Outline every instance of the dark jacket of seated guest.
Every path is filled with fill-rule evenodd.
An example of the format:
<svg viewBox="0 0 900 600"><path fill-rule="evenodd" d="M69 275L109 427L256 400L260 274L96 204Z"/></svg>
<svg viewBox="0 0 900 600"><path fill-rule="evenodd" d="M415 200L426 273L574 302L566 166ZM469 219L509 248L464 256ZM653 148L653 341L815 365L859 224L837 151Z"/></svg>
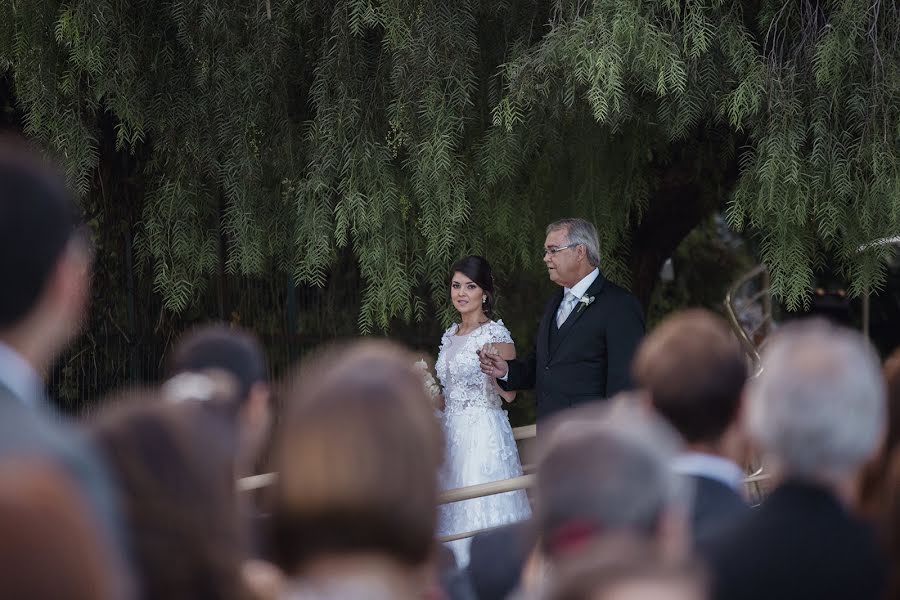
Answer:
<svg viewBox="0 0 900 600"><path fill-rule="evenodd" d="M717 533L747 515L750 507L741 495L745 475L741 468L734 462L724 457L700 452L686 452L675 458L673 465L675 471L687 477L693 486L694 493L691 516L691 532L695 546L703 545L715 537Z"/></svg>
<svg viewBox="0 0 900 600"><path fill-rule="evenodd" d="M469 579L478 600L504 600L515 588L519 582L523 567L536 541L531 520L511 524L474 536L470 548L470 562L467 568Z"/></svg>
<svg viewBox="0 0 900 600"><path fill-rule="evenodd" d="M748 372L747 361L728 324L720 317L706 310L692 309L669 316L650 333L641 344L632 366L637 384L643 389L653 408L677 430L686 444L685 452L674 458L674 470L691 480L695 488L694 506L691 517L692 532L695 544L701 544L718 530L745 515L749 508L740 496L745 475L739 464L744 458L746 431L740 418Z"/></svg>
<svg viewBox="0 0 900 600"><path fill-rule="evenodd" d="M750 511L748 504L739 493L729 486L717 480L702 476L691 476L695 486L693 507L691 517L692 537L696 545L701 545L714 538L721 531L732 525L736 521L748 515Z"/></svg>
<svg viewBox="0 0 900 600"><path fill-rule="evenodd" d="M885 591L886 565L869 527L850 513L837 497L822 487L800 481L789 481L777 488L758 510L725 531L702 550L709 562L713 581L712 599L717 600L766 600L881 599Z"/></svg>

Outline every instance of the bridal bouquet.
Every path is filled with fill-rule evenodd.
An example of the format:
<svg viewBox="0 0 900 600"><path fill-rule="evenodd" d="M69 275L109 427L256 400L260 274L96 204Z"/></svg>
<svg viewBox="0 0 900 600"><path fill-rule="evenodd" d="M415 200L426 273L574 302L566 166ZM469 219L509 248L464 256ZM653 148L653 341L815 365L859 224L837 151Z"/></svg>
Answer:
<svg viewBox="0 0 900 600"><path fill-rule="evenodd" d="M426 362L422 358L414 363L415 368L419 373L422 379L425 390L431 400L432 404L437 405L439 396L441 395L441 389L432 375Z"/></svg>

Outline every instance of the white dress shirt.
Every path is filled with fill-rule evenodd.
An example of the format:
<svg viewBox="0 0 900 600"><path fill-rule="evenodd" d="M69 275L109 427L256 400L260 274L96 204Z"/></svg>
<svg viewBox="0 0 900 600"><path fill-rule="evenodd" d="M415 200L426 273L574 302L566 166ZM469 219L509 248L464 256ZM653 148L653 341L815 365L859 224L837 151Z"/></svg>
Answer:
<svg viewBox="0 0 900 600"><path fill-rule="evenodd" d="M745 476L744 472L735 462L720 456L698 452L685 452L674 459L672 465L674 471L683 475L705 477L719 482L729 487L740 494Z"/></svg>
<svg viewBox="0 0 900 600"><path fill-rule="evenodd" d="M571 288L564 288L563 301L557 311L555 318L559 319L559 315L565 303L566 294L571 294L577 299L579 299L585 295L591 286L599 276L599 268L594 268L591 272L577 283ZM502 381L508 381L508 371L503 376L499 378Z"/></svg>
<svg viewBox="0 0 900 600"><path fill-rule="evenodd" d="M564 292L571 292L575 297L580 298L585 295L590 287L595 281L599 275L599 269L595 268L581 280L571 288L564 288Z"/></svg>
<svg viewBox="0 0 900 600"><path fill-rule="evenodd" d="M29 362L11 347L0 341L0 383L7 388L18 398L30 405L43 395L44 385L39 375Z"/></svg>
<svg viewBox="0 0 900 600"><path fill-rule="evenodd" d="M577 283L571 288L564 288L564 295L556 316L558 324L563 311L570 311L565 315L567 318L577 303L587 292L599 275L599 269L595 268L586 276ZM575 300L575 304L570 307L566 307L566 299L570 293Z"/></svg>

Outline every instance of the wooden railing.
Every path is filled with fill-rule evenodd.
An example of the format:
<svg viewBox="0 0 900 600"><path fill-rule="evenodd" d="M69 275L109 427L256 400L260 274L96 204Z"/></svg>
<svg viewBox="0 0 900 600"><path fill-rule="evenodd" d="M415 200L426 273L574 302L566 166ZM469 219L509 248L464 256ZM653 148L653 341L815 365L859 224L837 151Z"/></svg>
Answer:
<svg viewBox="0 0 900 600"><path fill-rule="evenodd" d="M445 504L517 491L531 489L535 482L535 475L528 472L534 469L530 466L526 466L524 475L508 479L469 486L445 491L439 495L439 504ZM243 478L237 481L237 489L243 492L257 490L273 484L277 479L277 473L266 473ZM496 527L482 529L459 533L439 538L439 542L448 542L468 538L495 529ZM513 428L514 437L518 442L536 437L536 425ZM744 479L746 485L755 485L769 478L769 475L762 473L761 469Z"/></svg>
<svg viewBox="0 0 900 600"><path fill-rule="evenodd" d="M529 489L534 485L535 479L534 475L525 475L514 478L445 491L440 497L441 504L483 497L515 491ZM744 479L744 483L751 495L759 493L759 484L771 478L770 474L763 473L761 468L755 473L749 475ZM459 533L452 535L439 537L439 541L443 543L467 538L496 529L496 526L482 529ZM751 488L755 488L752 493Z"/></svg>
<svg viewBox="0 0 900 600"><path fill-rule="evenodd" d="M239 492L248 492L267 487L275 483L277 479L277 473L271 472L241 478L236 483L236 487ZM512 429L515 441L522 441L536 437L536 425L528 425ZM451 502L469 498L459 498L455 500L449 500L446 502ZM526 471L531 470L531 466L525 466ZM490 493L484 493L485 496L493 494ZM493 493L504 493L502 491ZM481 484L484 485L493 485L491 484Z"/></svg>
<svg viewBox="0 0 900 600"><path fill-rule="evenodd" d="M513 428L513 433L515 441L519 441L536 437L536 425L529 425Z"/></svg>

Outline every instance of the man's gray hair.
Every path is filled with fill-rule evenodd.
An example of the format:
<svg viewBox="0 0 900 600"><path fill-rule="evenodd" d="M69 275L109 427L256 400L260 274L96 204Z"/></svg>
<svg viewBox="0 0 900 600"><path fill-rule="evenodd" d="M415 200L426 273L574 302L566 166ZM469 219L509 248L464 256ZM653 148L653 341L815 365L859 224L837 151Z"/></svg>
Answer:
<svg viewBox="0 0 900 600"><path fill-rule="evenodd" d="M681 448L680 440L672 428L652 413L640 399L626 394L624 399L619 397L606 406L589 406L570 411L549 433L538 465L536 487L537 522L541 534L546 541L568 524L589 524L601 534L618 531L632 533L648 538L656 538L662 516L672 511L687 514L691 499L690 488L685 479L671 469L671 459Z"/></svg>
<svg viewBox="0 0 900 600"><path fill-rule="evenodd" d="M556 221L547 226L546 233L563 229L567 231L568 244L575 245L581 245L585 247L589 263L595 267L599 266L600 262L599 237L595 226L591 223L583 219L577 218L569 218Z"/></svg>
<svg viewBox="0 0 900 600"><path fill-rule="evenodd" d="M764 454L774 461L786 476L833 479L854 476L880 446L884 434L886 413L886 393L877 355L861 334L820 320L810 320L786 326L770 343L763 356L762 371L757 380L750 384L747 398L748 426L751 434Z"/></svg>

